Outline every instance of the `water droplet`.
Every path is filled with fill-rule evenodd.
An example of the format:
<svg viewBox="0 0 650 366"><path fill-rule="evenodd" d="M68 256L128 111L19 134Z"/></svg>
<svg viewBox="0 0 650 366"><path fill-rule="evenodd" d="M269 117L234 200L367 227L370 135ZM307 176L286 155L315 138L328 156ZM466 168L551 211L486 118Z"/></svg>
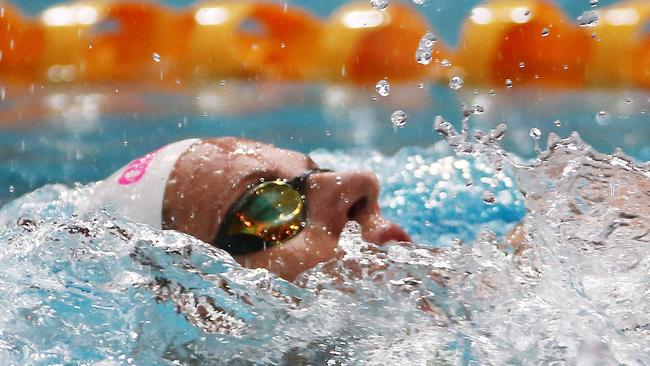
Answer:
<svg viewBox="0 0 650 366"><path fill-rule="evenodd" d="M475 114L479 115L485 112L485 108L482 105L476 104L469 106L463 103L462 105L463 119L464 120L468 120L470 116Z"/></svg>
<svg viewBox="0 0 650 366"><path fill-rule="evenodd" d="M423 84L425 83L419 83L418 86L419 89L423 89L425 85Z"/></svg>
<svg viewBox="0 0 650 366"><path fill-rule="evenodd" d="M590 6L593 7L597 6L598 2L598 0L590 0Z"/></svg>
<svg viewBox="0 0 650 366"><path fill-rule="evenodd" d="M519 65L520 68L524 68L525 67L525 63L524 62L520 62Z"/></svg>
<svg viewBox="0 0 650 366"><path fill-rule="evenodd" d="M430 63L432 59L433 49L435 45L436 39L435 35L431 32L427 32L421 37L415 56L416 62L426 65Z"/></svg>
<svg viewBox="0 0 650 366"><path fill-rule="evenodd" d="M506 79L505 84L507 88L512 88L512 85L513 83L511 79Z"/></svg>
<svg viewBox="0 0 650 366"><path fill-rule="evenodd" d="M427 0L412 0L413 2L414 3L419 5L423 5L426 1Z"/></svg>
<svg viewBox="0 0 650 366"><path fill-rule="evenodd" d="M432 49L434 46L437 39L436 39L435 35L431 32L426 32L421 38L418 46L419 48Z"/></svg>
<svg viewBox="0 0 650 366"><path fill-rule="evenodd" d="M529 136L535 139L535 140L539 140L541 137L542 133L540 129L535 127L532 127L530 131Z"/></svg>
<svg viewBox="0 0 650 366"><path fill-rule="evenodd" d="M159 63L161 60L161 56L157 53L153 53L152 56L153 61L157 63Z"/></svg>
<svg viewBox="0 0 650 366"><path fill-rule="evenodd" d="M420 64L426 65L430 63L432 59L432 55L429 51L418 48L416 52L416 61Z"/></svg>
<svg viewBox="0 0 650 366"><path fill-rule="evenodd" d="M454 76L450 79L449 83L449 87L454 90L457 90L463 87L464 81L460 76Z"/></svg>
<svg viewBox="0 0 650 366"><path fill-rule="evenodd" d="M496 199L494 193L488 190L486 192L485 190L482 196L483 201L488 204L492 204L495 203Z"/></svg>
<svg viewBox="0 0 650 366"><path fill-rule="evenodd" d="M450 67L452 65L450 61L446 59L442 59L441 61L441 65L444 67Z"/></svg>
<svg viewBox="0 0 650 366"><path fill-rule="evenodd" d="M545 37L549 35L550 33L550 29L546 27L545 26L542 30L542 34L541 32L542 37Z"/></svg>
<svg viewBox="0 0 650 366"><path fill-rule="evenodd" d="M342 183L342 177L340 176L336 176L335 178L335 182L338 186L339 185Z"/></svg>
<svg viewBox="0 0 650 366"><path fill-rule="evenodd" d="M389 4L389 0L371 0L370 2L373 7L378 10L384 10Z"/></svg>
<svg viewBox="0 0 650 366"><path fill-rule="evenodd" d="M554 123L555 126L557 127L561 127L561 121L559 120L555 120Z"/></svg>
<svg viewBox="0 0 650 366"><path fill-rule="evenodd" d="M9 188L9 192L12 193L13 193L15 189L13 185L10 185Z"/></svg>
<svg viewBox="0 0 650 366"><path fill-rule="evenodd" d="M403 127L406 123L408 117L406 113L404 111L400 110L395 110L391 115L391 120L392 124L396 127Z"/></svg>
<svg viewBox="0 0 650 366"><path fill-rule="evenodd" d="M597 12L592 10L590 10L582 13L577 19L578 22L581 27L592 27L596 26L599 20L599 16Z"/></svg>
<svg viewBox="0 0 650 366"><path fill-rule="evenodd" d="M378 81L375 87L376 92L381 96L385 97L389 95L390 93L390 85L388 81L384 79Z"/></svg>
<svg viewBox="0 0 650 366"><path fill-rule="evenodd" d="M496 129L491 130L491 135L492 139L498 140L502 139L506 132L508 126L504 123L500 123L494 128Z"/></svg>
<svg viewBox="0 0 650 366"><path fill-rule="evenodd" d="M604 126L610 123L610 115L605 111L600 111L596 114L595 119L596 121L599 125Z"/></svg>

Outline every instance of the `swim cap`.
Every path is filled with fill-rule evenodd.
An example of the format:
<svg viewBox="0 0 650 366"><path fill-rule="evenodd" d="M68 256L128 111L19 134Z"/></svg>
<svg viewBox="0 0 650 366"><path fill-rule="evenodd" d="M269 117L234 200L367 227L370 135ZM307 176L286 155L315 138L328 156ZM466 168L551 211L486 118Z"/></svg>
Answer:
<svg viewBox="0 0 650 366"><path fill-rule="evenodd" d="M193 145L202 140L196 139L186 139L165 146L134 160L97 185L93 197L93 206L105 207L109 206L114 208L121 214L136 222L146 224L158 229L162 229L162 208L165 190L170 174L173 169L178 158Z"/></svg>

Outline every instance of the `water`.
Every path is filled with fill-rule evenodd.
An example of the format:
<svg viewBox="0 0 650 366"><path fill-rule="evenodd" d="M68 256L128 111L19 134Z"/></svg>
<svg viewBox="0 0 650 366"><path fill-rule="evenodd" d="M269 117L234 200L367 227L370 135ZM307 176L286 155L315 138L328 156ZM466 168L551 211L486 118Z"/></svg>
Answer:
<svg viewBox="0 0 650 366"><path fill-rule="evenodd" d="M375 91L376 91L378 95L385 97L389 95L390 93L390 84L387 80L383 79L377 82L375 87Z"/></svg>
<svg viewBox="0 0 650 366"><path fill-rule="evenodd" d="M360 91L334 86L316 90L309 86L240 86L225 80L211 88L174 95L116 90L38 90L26 98L16 97L15 90L0 89L1 121L41 125L33 130L15 125L0 132L0 219L0 364L139 364L276 364L297 365L414 364L575 365L612 364L650 364L648 262L649 168L619 151L607 156L613 146L625 146L634 157L650 158L646 136L650 98L643 91L594 93L533 92L531 97L506 78L503 90L488 91L466 88L457 76L447 86L398 85L390 96L388 86ZM92 197L92 187L70 184L100 179L134 156L181 137L239 134L306 151L325 145L311 155L322 165L340 170L363 168L376 170L382 183L381 206L386 216L404 226L417 243L377 246L364 242L352 222L340 238L341 256L304 274L292 284L264 271L242 269L227 254L182 234L152 230L103 210L76 217L76 206ZM453 43L466 1L423 5L444 39ZM431 130L431 117L438 114L463 118L461 134L439 119L436 125L448 141L438 143ZM416 52L417 63L430 64L435 37L427 32ZM552 130L565 135L578 128L596 150L574 135L560 141L552 133L545 153L539 144L543 133ZM577 20L588 28L599 21L596 13L586 12ZM598 2L569 5L573 16ZM339 5L335 0L316 9L323 16ZM15 198L48 182L65 182L71 185L50 185L20 198ZM391 112L403 107L409 111L407 126L404 111L392 119ZM24 4L33 11L47 1ZM516 226L516 242L505 239ZM151 62L160 62L160 55L153 52ZM379 8L390 2L372 1Z"/></svg>
<svg viewBox="0 0 650 366"><path fill-rule="evenodd" d="M322 149L311 154L321 165L337 169L368 168L376 170L383 186L380 202L386 215L402 224L421 245L393 244L380 247L364 242L351 222L340 238L341 256L300 276L293 285L263 270L249 270L239 267L227 254L180 233L155 231L103 211L75 217L75 206L93 192L91 187L47 186L8 204L0 210L2 278L0 358L14 364L95 363L106 365L135 364L324 364L337 365L402 363L415 364L647 364L650 360L650 303L648 243L650 228L645 219L650 211L650 169L619 152L611 156L597 152L574 135L562 140L551 134L547 150L527 164L501 150L497 142L503 137L503 127L478 135L481 142L473 142L439 120L437 126L460 155L453 157L438 149L410 147L390 156L366 150L351 155ZM520 240L512 243L503 238L521 221Z"/></svg>
<svg viewBox="0 0 650 366"><path fill-rule="evenodd" d="M402 127L406 124L408 116L407 115L404 111L400 110L397 110L392 113L390 118L393 125L393 126L398 127Z"/></svg>
<svg viewBox="0 0 650 366"><path fill-rule="evenodd" d="M465 113L461 104L482 106L484 112L472 116L472 126L485 130L505 121L510 131L502 142L505 149L523 157L532 157L535 153L529 135L532 126L564 136L577 129L585 140L601 152L611 153L615 147L623 147L626 153L640 160L650 160L649 138L650 96L646 91L529 91L519 87L488 89L462 88L454 91L446 85L414 84L391 84L390 96L379 97L373 87L364 90L341 86L317 86L306 84L241 83L230 81L224 85L210 84L175 93L137 90L123 86L119 88L37 88L32 92L9 88L7 100L0 108L0 206L47 183L87 183L102 179L127 162L165 144L184 138L229 135L248 137L307 153L321 147L349 152L356 147L393 154L403 146L428 146L441 143L440 137L431 134L431 120L437 113L458 121ZM408 112L408 123L402 128L392 129L389 115L398 108ZM602 125L594 122L599 111L607 111L609 119ZM561 126L554 125L556 119L561 121Z"/></svg>
<svg viewBox="0 0 650 366"><path fill-rule="evenodd" d="M428 65L432 61L433 57L433 51L437 40L434 34L430 32L426 32L422 37L419 43L415 54L415 58L416 62L424 65Z"/></svg>
<svg viewBox="0 0 650 366"><path fill-rule="evenodd" d="M579 25L583 27L594 27L598 24L599 18L599 16L597 12L593 10L587 10L589 11L585 11L576 19Z"/></svg>
<svg viewBox="0 0 650 366"><path fill-rule="evenodd" d="M464 81L460 76L452 76L449 82L449 87L454 90L457 90L463 87Z"/></svg>
<svg viewBox="0 0 650 366"><path fill-rule="evenodd" d="M389 3L389 0L370 0L371 5L376 9L380 10L384 10L388 7Z"/></svg>

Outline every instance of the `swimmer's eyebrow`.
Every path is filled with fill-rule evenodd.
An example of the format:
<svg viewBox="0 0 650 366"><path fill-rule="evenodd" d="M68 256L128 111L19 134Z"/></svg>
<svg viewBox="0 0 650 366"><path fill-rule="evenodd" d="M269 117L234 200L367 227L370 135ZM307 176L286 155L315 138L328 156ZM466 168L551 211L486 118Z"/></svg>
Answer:
<svg viewBox="0 0 650 366"><path fill-rule="evenodd" d="M250 185L255 183L259 183L260 179L271 180L277 178L277 173L272 170L264 169L258 169L251 171L246 174L242 176L237 177L237 185L246 187Z"/></svg>
<svg viewBox="0 0 650 366"><path fill-rule="evenodd" d="M272 169L259 168L251 171L244 175L236 178L237 183L235 184L242 186L248 186L255 183L259 182L260 179L270 180L282 178L290 179L294 177L280 177L277 171ZM306 171L315 170L320 169L318 164L310 157L307 154L306 163L307 167Z"/></svg>

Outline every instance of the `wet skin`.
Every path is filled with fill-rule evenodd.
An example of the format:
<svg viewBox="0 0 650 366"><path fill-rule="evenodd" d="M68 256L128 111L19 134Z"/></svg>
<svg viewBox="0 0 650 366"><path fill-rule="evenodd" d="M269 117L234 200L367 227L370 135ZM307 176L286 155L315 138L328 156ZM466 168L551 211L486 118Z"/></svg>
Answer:
<svg viewBox="0 0 650 366"><path fill-rule="evenodd" d="M179 158L171 174L165 192L163 207L163 227L187 233L207 243L213 242L229 208L251 187L264 181L293 178L318 167L307 155L244 139L227 137L204 140L187 151ZM337 253L338 238L346 222L352 219L362 225L364 239L379 245L391 241L410 241L409 237L400 227L381 217L378 201L379 185L376 176L370 171L351 171L347 172L322 172L311 174L306 182L304 191L307 210L306 227L290 240L258 252L235 256L236 260L247 268L265 268L288 280L293 280L302 272L334 257Z"/></svg>

